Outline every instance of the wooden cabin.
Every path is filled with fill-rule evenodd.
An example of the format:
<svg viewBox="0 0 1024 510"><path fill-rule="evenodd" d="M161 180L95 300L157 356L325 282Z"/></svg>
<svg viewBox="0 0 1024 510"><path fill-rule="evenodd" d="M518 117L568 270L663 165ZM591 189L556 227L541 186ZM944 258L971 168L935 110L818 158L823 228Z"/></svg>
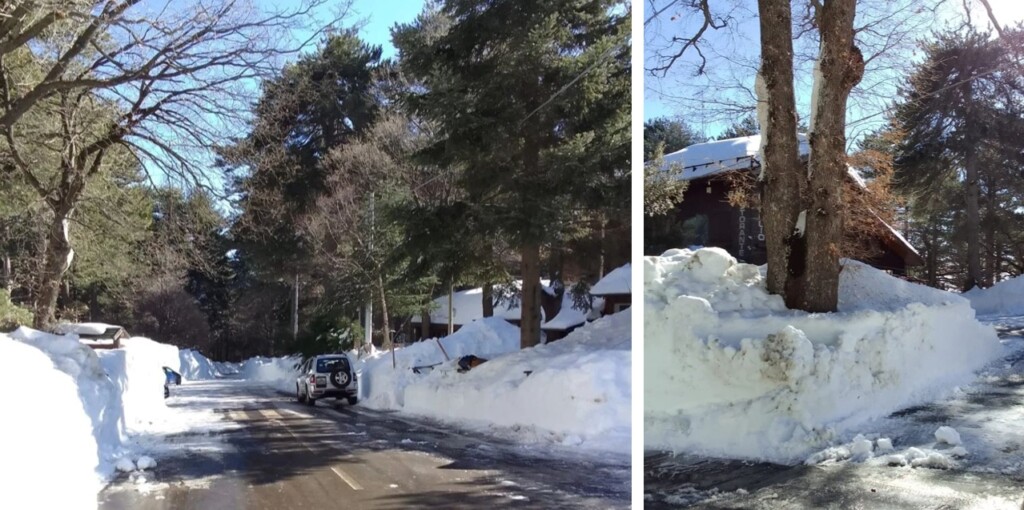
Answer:
<svg viewBox="0 0 1024 510"><path fill-rule="evenodd" d="M742 262L759 265L766 263L767 257L764 231L758 209L737 207L730 204L728 199L734 180L729 178L732 172L760 172L758 153L761 136L755 135L694 145L664 157L666 165L678 165L682 172L681 178L688 181L689 185L682 200L668 217L645 222L645 253L657 255L668 249L695 246L713 246L723 248ZM895 274L905 274L907 268L921 265L925 262L921 256L899 232L876 216L880 223L879 234L863 241L865 247L858 251L871 255L859 258L863 262ZM800 136L800 153L802 158L806 158L809 148L805 134ZM850 168L849 179L860 187L864 185L858 174Z"/></svg>

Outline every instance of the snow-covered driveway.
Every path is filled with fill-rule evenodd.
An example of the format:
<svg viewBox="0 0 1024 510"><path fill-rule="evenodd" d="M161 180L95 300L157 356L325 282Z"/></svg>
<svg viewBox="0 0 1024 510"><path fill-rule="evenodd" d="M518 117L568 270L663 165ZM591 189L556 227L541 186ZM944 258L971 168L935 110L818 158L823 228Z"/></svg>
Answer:
<svg viewBox="0 0 1024 510"><path fill-rule="evenodd" d="M269 387L236 378L190 383L173 388L169 406L210 409L239 427L211 434L182 434L168 439L166 448L156 450L158 465L140 485L122 475L98 496L101 509L310 508L475 508L493 507L578 508L626 508L629 503L629 459L547 448L530 447L388 413L322 402L312 409Z"/></svg>
<svg viewBox="0 0 1024 510"><path fill-rule="evenodd" d="M944 400L904 409L867 425L861 432L870 439L887 436L892 442L896 453L905 455L911 448L940 455L951 463L950 469L934 469L923 467L895 466L889 455L877 454L869 458L834 458L816 464L791 466L648 452L645 461L645 499L648 507L746 508L757 509L837 508L904 509L908 508L1021 509L1024 501L1024 317L982 318L998 330L1004 349L1004 357L984 369L974 383L957 390ZM966 456L952 454L953 446L937 442L935 432L941 426L950 426L959 433ZM850 444L838 446L848 457Z"/></svg>

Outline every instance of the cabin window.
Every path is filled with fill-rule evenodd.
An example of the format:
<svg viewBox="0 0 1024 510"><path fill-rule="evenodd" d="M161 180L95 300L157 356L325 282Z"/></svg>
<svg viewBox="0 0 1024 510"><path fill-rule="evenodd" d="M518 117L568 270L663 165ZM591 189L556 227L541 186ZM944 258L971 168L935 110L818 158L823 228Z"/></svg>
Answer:
<svg viewBox="0 0 1024 510"><path fill-rule="evenodd" d="M681 226L681 246L685 247L692 246L708 246L709 238L709 220L707 215L700 214L686 220Z"/></svg>

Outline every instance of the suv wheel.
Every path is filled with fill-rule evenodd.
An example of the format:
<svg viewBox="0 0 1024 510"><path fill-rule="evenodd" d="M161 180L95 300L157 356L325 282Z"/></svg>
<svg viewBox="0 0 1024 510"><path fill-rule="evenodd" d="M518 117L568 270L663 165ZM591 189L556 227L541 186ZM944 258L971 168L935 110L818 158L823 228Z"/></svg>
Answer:
<svg viewBox="0 0 1024 510"><path fill-rule="evenodd" d="M296 385L296 395L297 401L301 403L305 403L306 400L305 395L300 389L299 385L297 383Z"/></svg>
<svg viewBox="0 0 1024 510"><path fill-rule="evenodd" d="M305 403L310 406L315 406L316 399L312 397L309 393L307 387L307 391L305 395Z"/></svg>
<svg viewBox="0 0 1024 510"><path fill-rule="evenodd" d="M338 370L339 371L332 372L329 377L330 382L337 388L344 388L349 384L351 380L349 375L346 371Z"/></svg>
<svg viewBox="0 0 1024 510"><path fill-rule="evenodd" d="M358 401L358 398L354 396L352 397L347 397L347 403L350 405L356 405Z"/></svg>

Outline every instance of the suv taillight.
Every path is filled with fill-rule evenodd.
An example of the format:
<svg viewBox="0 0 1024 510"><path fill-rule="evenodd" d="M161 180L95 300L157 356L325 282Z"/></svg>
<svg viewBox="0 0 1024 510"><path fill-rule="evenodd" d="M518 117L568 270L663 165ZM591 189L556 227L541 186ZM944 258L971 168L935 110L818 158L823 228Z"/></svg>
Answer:
<svg viewBox="0 0 1024 510"><path fill-rule="evenodd" d="M310 375L309 379L309 383L311 384L315 384L315 375Z"/></svg>

